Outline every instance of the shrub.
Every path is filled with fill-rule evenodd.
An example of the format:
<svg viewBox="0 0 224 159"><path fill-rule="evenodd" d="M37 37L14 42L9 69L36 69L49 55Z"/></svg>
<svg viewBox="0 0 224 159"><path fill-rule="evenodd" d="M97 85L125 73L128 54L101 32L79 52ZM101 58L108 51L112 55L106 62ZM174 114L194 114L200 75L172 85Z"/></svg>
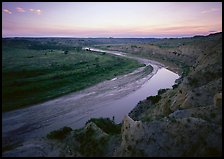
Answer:
<svg viewBox="0 0 224 159"><path fill-rule="evenodd" d="M56 139L61 140L65 138L67 134L68 135L70 132L71 131L73 130L69 127L64 127L58 130L53 131L48 134L47 133L47 138L50 139Z"/></svg>
<svg viewBox="0 0 224 159"><path fill-rule="evenodd" d="M178 87L178 84L175 84L171 87L174 89Z"/></svg>
<svg viewBox="0 0 224 159"><path fill-rule="evenodd" d="M156 104L161 98L161 96L159 95L155 95L157 96L151 96L147 97L147 100L149 100L154 104Z"/></svg>
<svg viewBox="0 0 224 159"><path fill-rule="evenodd" d="M160 95L164 93L168 90L170 89L161 89L158 91L158 95Z"/></svg>
<svg viewBox="0 0 224 159"><path fill-rule="evenodd" d="M90 128L85 132L83 132L76 134L77 141L80 143L79 148L79 152L84 156L88 157L92 157L99 156L97 157L104 156L105 150L107 145L108 139L107 137L103 137L97 138L95 131L91 128Z"/></svg>
<svg viewBox="0 0 224 159"><path fill-rule="evenodd" d="M76 131L75 136L76 140L80 143L78 144L79 146L78 150L83 156L88 157L98 157L105 156L105 153L107 149L108 143L110 139L110 137L108 136L99 136L99 134L91 127L89 127L85 130L87 131L80 130L82 131ZM92 118L91 121L93 120ZM76 150L77 152L77 149Z"/></svg>
<svg viewBox="0 0 224 159"><path fill-rule="evenodd" d="M93 122L94 123L105 132L109 134L120 134L121 132L121 124L116 124L115 125L114 120L110 120L110 118L93 118L86 122L87 125L89 122Z"/></svg>

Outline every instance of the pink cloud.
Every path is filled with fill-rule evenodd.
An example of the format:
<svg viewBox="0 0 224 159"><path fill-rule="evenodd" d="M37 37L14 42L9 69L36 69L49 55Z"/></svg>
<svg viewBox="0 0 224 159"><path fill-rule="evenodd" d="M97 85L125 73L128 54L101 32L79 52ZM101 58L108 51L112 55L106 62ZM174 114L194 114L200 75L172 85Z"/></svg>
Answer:
<svg viewBox="0 0 224 159"><path fill-rule="evenodd" d="M39 9L29 9L30 12L40 15L43 11Z"/></svg>
<svg viewBox="0 0 224 159"><path fill-rule="evenodd" d="M8 14L12 14L12 12L7 9L3 9L3 13L4 12Z"/></svg>
<svg viewBox="0 0 224 159"><path fill-rule="evenodd" d="M211 9L201 11L202 14L206 14L207 13L219 11L219 8L209 8Z"/></svg>
<svg viewBox="0 0 224 159"><path fill-rule="evenodd" d="M21 8L22 7L18 7L16 8L17 12L25 12L25 9Z"/></svg>

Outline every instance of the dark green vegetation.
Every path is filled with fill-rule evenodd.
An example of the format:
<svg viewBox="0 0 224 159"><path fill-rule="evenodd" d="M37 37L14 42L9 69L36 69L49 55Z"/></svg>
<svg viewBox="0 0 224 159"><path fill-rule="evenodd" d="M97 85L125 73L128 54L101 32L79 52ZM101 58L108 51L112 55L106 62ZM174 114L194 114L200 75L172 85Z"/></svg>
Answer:
<svg viewBox="0 0 224 159"><path fill-rule="evenodd" d="M79 146L79 152L84 156L90 157L91 156L106 156L108 150L110 145L116 141L119 137L119 135L121 132L121 124L116 124L108 118L98 118L100 119L92 118L94 119L90 119L86 124L86 125L91 122L95 123L98 128L97 129L92 126L87 127L85 131L78 132L76 135L76 138L80 145ZM100 128L102 131L101 133L99 130Z"/></svg>
<svg viewBox="0 0 224 159"><path fill-rule="evenodd" d="M110 120L110 118L93 118L86 122L86 124L87 124L91 122L95 123L95 124L105 132L109 134L120 134L121 130L121 124L115 124L113 120Z"/></svg>
<svg viewBox="0 0 224 159"><path fill-rule="evenodd" d="M47 133L47 138L52 139L56 139L61 140L65 138L66 136L67 135L73 130L69 127L64 127L58 130L53 131L48 134Z"/></svg>
<svg viewBox="0 0 224 159"><path fill-rule="evenodd" d="M162 89L158 90L158 95L160 95L164 93L168 90L170 89L168 88L166 89Z"/></svg>
<svg viewBox="0 0 224 159"><path fill-rule="evenodd" d="M93 128L88 128L86 132L78 134L77 135L77 139L80 144L78 151L84 156L90 157L91 156L104 156L104 151L108 141L108 138L105 136L98 138L96 137L97 135Z"/></svg>
<svg viewBox="0 0 224 159"><path fill-rule="evenodd" d="M156 104L161 98L161 96L159 95L155 95L157 96L151 96L147 97L147 100L149 100L154 104Z"/></svg>
<svg viewBox="0 0 224 159"><path fill-rule="evenodd" d="M94 157L107 156L112 156L113 150L110 148L113 147L119 144L121 139L121 124L115 124L114 121L113 121L108 118L103 118L95 119L97 118L93 118L86 122L86 123L84 128L78 129L71 131L71 128L66 127L49 133L47 136L50 139L56 139L60 144L64 145L61 156L66 156L69 154L68 153L72 156Z"/></svg>
<svg viewBox="0 0 224 159"><path fill-rule="evenodd" d="M13 110L33 104L45 101L52 98L71 92L77 91L90 86L107 79L111 79L115 76L127 73L132 71L138 67L142 66L136 61L106 54L96 53L81 50L81 44L77 43L73 46L68 43L55 39L19 39L3 39L2 42L3 49L2 60L2 106L2 110L5 111Z"/></svg>

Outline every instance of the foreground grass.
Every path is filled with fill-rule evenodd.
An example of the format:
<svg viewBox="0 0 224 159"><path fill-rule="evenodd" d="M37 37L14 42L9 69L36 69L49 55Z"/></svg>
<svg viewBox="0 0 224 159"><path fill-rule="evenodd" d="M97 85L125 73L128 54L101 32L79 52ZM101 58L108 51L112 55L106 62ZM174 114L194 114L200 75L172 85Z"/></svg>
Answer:
<svg viewBox="0 0 224 159"><path fill-rule="evenodd" d="M15 45L19 42L17 41L10 43L3 43L2 68L2 111L8 111L31 105L37 103L45 101L52 98L83 89L105 80L111 79L115 76L133 71L133 70L142 65L136 61L128 59L105 54L91 52L73 49L70 49L67 54L62 50L58 50L58 45L56 50L43 48L45 50L37 49L30 49L27 42L26 45Z"/></svg>

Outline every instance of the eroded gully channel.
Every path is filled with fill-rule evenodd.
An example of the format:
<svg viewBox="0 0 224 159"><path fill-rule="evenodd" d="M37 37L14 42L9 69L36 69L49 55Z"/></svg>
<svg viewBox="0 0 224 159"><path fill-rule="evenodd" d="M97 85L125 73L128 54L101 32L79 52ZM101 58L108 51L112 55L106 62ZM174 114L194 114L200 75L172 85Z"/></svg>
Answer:
<svg viewBox="0 0 224 159"><path fill-rule="evenodd" d="M39 138L44 136L51 131L67 126L68 126L74 129L83 127L90 118L97 117L108 117L112 119L113 115L115 118L115 122L118 123L122 122L124 115L128 114L137 104L140 101L151 95L156 95L159 89L171 88L177 78L179 78L179 75L167 69L161 64L155 61L137 57L134 57L122 52L114 51L108 51L90 48L91 51L103 52L119 56L123 56L137 60L147 66L151 65L153 69L152 73L147 73L144 71L144 67L139 68L133 72L125 75L117 76L116 78L102 82L86 89L73 93L39 104L26 108L8 112L2 113L2 145L4 145L18 142L22 143L31 139Z"/></svg>

